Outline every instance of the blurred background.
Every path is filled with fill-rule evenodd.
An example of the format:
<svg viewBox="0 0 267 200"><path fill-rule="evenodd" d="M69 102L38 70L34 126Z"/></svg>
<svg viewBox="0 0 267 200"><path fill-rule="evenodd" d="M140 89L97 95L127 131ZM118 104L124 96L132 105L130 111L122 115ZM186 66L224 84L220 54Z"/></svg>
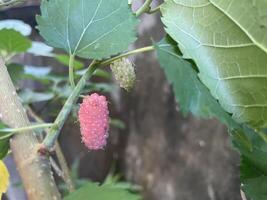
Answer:
<svg viewBox="0 0 267 200"><path fill-rule="evenodd" d="M131 93L120 89L114 82L112 77L99 76L94 79L97 84L89 91L98 90L108 96L113 124L111 128L109 141L105 151L88 152L81 141L78 121L71 116L64 127L59 141L76 182L80 184L87 179L98 182L111 181L118 181L125 187L130 187L141 194L144 200L241 200L240 193L238 165L239 165L239 157L236 152L232 150L226 128L215 120L202 120L189 116L182 116L176 103L170 86L165 78L153 53L146 53L130 58L135 65L137 74L137 82ZM139 39L131 48L141 47L151 45L153 41L159 41L165 34L160 21L160 13L152 15L143 15L138 29ZM31 38L37 41L42 41L36 29L35 15L39 13L39 1L29 1L19 6L0 10L0 19L19 19L32 26L33 30ZM34 56L26 54L15 58L15 62L33 66L50 66L55 73L63 75L67 73L66 67L54 59ZM26 200L12 157L10 156L5 160L12 175L11 179L12 183L5 198L12 200ZM53 120L62 105L52 100L31 102L31 106L38 115L48 122ZM20 85L37 91L44 86L33 80L29 80L25 78ZM133 5L133 9L138 8L144 1L136 0ZM155 1L154 6L159 5L162 1Z"/></svg>

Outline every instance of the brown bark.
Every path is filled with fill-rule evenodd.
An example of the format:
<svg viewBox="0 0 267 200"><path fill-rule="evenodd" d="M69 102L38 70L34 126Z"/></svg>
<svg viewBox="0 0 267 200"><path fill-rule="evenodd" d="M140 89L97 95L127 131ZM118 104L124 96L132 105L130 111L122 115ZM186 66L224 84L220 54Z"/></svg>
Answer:
<svg viewBox="0 0 267 200"><path fill-rule="evenodd" d="M37 151L38 147L38 142L32 131L28 131L16 135L12 138L10 142L11 148L17 167L22 179L26 192L28 196L29 200L55 200L60 199L60 195L57 189L50 166L49 162L47 158L43 156L39 156ZM2 59L0 57L0 114L1 120L11 128L15 128L28 126L30 123L28 118L16 92L15 88L12 82L8 73L5 65Z"/></svg>

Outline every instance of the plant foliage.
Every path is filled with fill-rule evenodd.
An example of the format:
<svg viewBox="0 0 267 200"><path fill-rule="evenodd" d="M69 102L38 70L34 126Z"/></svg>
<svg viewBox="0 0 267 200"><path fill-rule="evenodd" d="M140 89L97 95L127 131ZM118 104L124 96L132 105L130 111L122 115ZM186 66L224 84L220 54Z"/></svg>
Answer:
<svg viewBox="0 0 267 200"><path fill-rule="evenodd" d="M63 49L70 54L79 56L85 58L101 59L106 58L123 51L127 48L130 43L134 42L136 38L134 29L139 21L135 18L126 1L118 0L96 0L92 1L80 0L44 0L42 2L41 9L42 15L37 17L38 25L41 34L51 46Z"/></svg>

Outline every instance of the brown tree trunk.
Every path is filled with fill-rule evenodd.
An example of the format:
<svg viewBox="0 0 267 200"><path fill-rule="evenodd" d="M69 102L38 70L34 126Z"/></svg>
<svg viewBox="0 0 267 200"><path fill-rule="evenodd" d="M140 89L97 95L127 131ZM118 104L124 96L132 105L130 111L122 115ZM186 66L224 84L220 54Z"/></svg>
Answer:
<svg viewBox="0 0 267 200"><path fill-rule="evenodd" d="M12 138L10 142L12 153L14 157L17 167L22 179L26 192L28 196L29 200L55 200L60 199L60 195L58 191L51 171L49 162L47 158L43 156L39 156L38 151L38 142L32 131L27 131L16 135ZM28 126L30 124L28 118L16 92L15 88L12 82L8 73L5 65L2 59L0 57L0 114L1 120L11 128L15 128Z"/></svg>

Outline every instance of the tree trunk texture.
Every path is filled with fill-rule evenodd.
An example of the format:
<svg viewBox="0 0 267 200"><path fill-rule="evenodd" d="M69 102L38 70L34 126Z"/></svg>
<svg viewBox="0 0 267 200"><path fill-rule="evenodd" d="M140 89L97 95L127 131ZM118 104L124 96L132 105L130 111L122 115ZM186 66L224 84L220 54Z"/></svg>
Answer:
<svg viewBox="0 0 267 200"><path fill-rule="evenodd" d="M51 171L49 162L47 158L43 156L39 156L38 151L38 142L32 131L29 131L15 135L10 141L10 144L13 155L25 189L29 200L56 200L61 198L58 191ZM10 78L4 63L2 59L0 58L0 117L3 122L12 128L16 128L28 126L30 124L25 111L21 103L17 94L14 86Z"/></svg>
<svg viewBox="0 0 267 200"><path fill-rule="evenodd" d="M215 120L202 120L191 117L183 117L175 101L171 88L157 62L153 53L137 56L134 60L137 70L137 84L133 92L127 94L123 93L120 101L123 105L121 112L126 123L127 130L122 134L125 142L125 150L122 156L123 168L127 179L141 185L143 189L145 200L240 200L239 163L239 158L237 153L231 149L231 145L226 128ZM151 34L156 42L164 35L159 17L143 15L143 22L148 22L139 26L139 32L142 39L138 41L137 47L145 46L151 43Z"/></svg>

